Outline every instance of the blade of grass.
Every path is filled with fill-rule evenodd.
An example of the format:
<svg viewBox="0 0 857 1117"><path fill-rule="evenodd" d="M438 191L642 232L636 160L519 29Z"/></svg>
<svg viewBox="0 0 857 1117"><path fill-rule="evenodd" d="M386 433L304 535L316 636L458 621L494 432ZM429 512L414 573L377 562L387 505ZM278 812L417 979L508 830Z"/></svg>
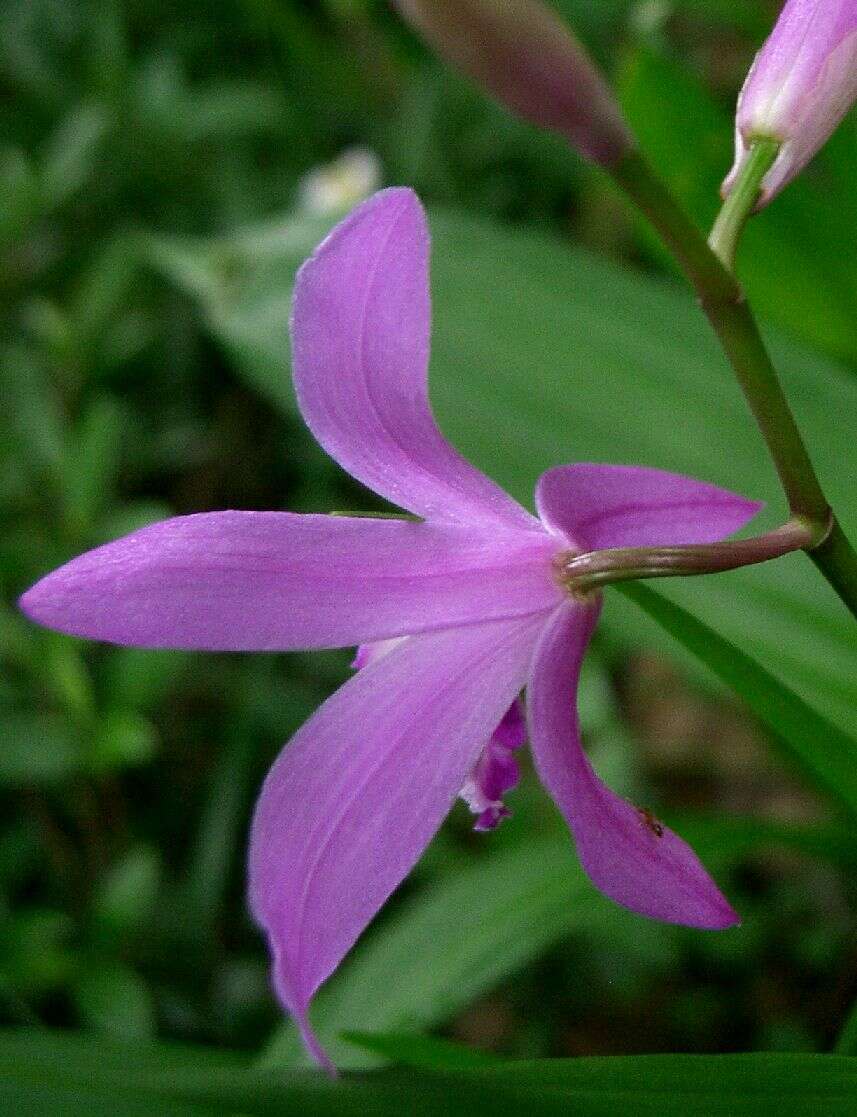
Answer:
<svg viewBox="0 0 857 1117"><path fill-rule="evenodd" d="M685 648L692 652L721 681L736 692L770 732L779 752L789 760L797 763L813 784L836 800L853 815L857 815L857 743L816 711L760 664L677 604L638 581L617 585L616 589L634 602Z"/></svg>

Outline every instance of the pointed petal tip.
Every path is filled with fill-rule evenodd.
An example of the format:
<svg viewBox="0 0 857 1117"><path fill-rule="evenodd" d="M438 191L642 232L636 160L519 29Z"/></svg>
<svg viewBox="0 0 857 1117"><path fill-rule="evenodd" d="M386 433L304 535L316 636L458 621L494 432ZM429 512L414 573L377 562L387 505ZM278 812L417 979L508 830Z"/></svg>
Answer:
<svg viewBox="0 0 857 1117"><path fill-rule="evenodd" d="M698 910L688 917L679 917L672 922L698 930L709 931L723 931L732 929L741 925L741 918L715 886L710 881L710 891L704 902L700 903Z"/></svg>
<svg viewBox="0 0 857 1117"><path fill-rule="evenodd" d="M368 199L364 204L374 203L379 206L387 206L395 203L404 208L408 208L422 214L424 210L418 195L410 186L391 186L378 191Z"/></svg>
<svg viewBox="0 0 857 1117"><path fill-rule="evenodd" d="M723 906L723 910L718 921L710 924L706 929L720 931L735 929L742 925L742 920L739 914L724 899Z"/></svg>
<svg viewBox="0 0 857 1117"><path fill-rule="evenodd" d="M277 998L287 1013L292 1016L298 1029L306 1051L315 1062L332 1078L338 1077L337 1069L317 1037L310 1022L308 1012L312 997L304 995L297 995L289 973L285 955L276 942L272 934L268 932L268 938L272 959L272 982Z"/></svg>
<svg viewBox="0 0 857 1117"><path fill-rule="evenodd" d="M396 186L385 188L376 192L356 206L331 229L299 267L295 279L295 296L293 300L290 324L293 332L298 305L298 296L312 275L317 264L333 251L364 222L371 219L394 220L407 216L428 235L428 230L426 214L418 195L409 187Z"/></svg>
<svg viewBox="0 0 857 1117"><path fill-rule="evenodd" d="M741 919L718 888L692 849L674 832L665 827L647 856L640 857L640 847L627 847L616 856L615 843L616 835L624 830L626 838L630 832L620 825L614 832L611 855L605 858L600 837L575 833L576 843L582 866L594 885L609 899L637 915L662 922L704 931L725 931L740 925ZM622 808L631 806L610 792L613 808L610 813L626 814ZM663 855L651 856L662 848Z"/></svg>
<svg viewBox="0 0 857 1117"><path fill-rule="evenodd" d="M334 1079L338 1078L338 1072L334 1064L319 1041L310 1024L306 1010L294 1016L299 1030L306 1049L322 1070L330 1077Z"/></svg>
<svg viewBox="0 0 857 1117"><path fill-rule="evenodd" d="M410 187L396 186L385 188L373 194L353 208L346 216L335 225L298 270L298 280L305 271L311 271L313 262L333 248L359 224L370 218L383 218L398 219L407 215L427 228L427 221L424 208L417 194Z"/></svg>
<svg viewBox="0 0 857 1117"><path fill-rule="evenodd" d="M391 186L378 191L354 208L345 220L338 225L334 231L350 228L353 223L370 215L384 215L389 214L391 218L400 218L406 215L425 225L426 217L424 208L417 194L412 188L405 186Z"/></svg>
<svg viewBox="0 0 857 1117"><path fill-rule="evenodd" d="M657 921L702 931L726 931L740 926L741 918L725 898L691 850L679 837L664 827L664 837L685 848L695 864L687 865L669 881L659 880L657 869L650 876L647 884L638 880L630 884L621 871L618 877L604 874L603 867L593 863L582 843L578 843L582 866L594 884L606 897L632 913Z"/></svg>
<svg viewBox="0 0 857 1117"><path fill-rule="evenodd" d="M57 595L56 591L58 588L56 576L57 570L44 576L18 598L17 605L21 613L29 620L38 626L72 635L78 635L74 628L63 621L62 594Z"/></svg>
<svg viewBox="0 0 857 1117"><path fill-rule="evenodd" d="M40 583L37 582L20 596L17 601L17 609L32 621L38 623L38 596L35 592Z"/></svg>

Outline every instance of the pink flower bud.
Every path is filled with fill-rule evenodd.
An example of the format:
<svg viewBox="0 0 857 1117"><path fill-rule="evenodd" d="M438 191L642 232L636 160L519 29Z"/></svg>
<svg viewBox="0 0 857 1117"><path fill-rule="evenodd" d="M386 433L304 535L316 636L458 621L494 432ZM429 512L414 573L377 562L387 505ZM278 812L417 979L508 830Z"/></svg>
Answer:
<svg viewBox="0 0 857 1117"><path fill-rule="evenodd" d="M736 121L736 161L723 186L724 197L730 192L755 140L772 139L781 144L776 160L762 181L759 206L765 205L797 175L823 145L857 98L857 0L787 0L776 26L755 59L739 97Z"/></svg>
<svg viewBox="0 0 857 1117"><path fill-rule="evenodd" d="M396 0L403 15L445 59L475 80L510 110L541 127L560 132L591 161L612 167L635 147L614 95L582 47L550 9L537 0Z"/></svg>

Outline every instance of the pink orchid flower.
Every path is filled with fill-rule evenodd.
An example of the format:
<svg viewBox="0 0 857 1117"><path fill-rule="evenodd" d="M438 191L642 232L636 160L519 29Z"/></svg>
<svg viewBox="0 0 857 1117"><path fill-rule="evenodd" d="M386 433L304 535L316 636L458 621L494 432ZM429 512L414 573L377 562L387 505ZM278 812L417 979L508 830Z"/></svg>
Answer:
<svg viewBox="0 0 857 1117"><path fill-rule="evenodd" d="M740 94L736 114L735 162L723 186L724 198L731 191L749 155L753 142L761 139L774 140L781 144L777 157L762 181L759 208L767 204L806 166L830 136L857 98L857 0L787 0L775 27L755 59Z"/></svg>
<svg viewBox="0 0 857 1117"><path fill-rule="evenodd" d="M284 650L389 643L360 651L358 672L302 726L271 768L256 807L249 854L250 907L269 938L276 991L319 1061L327 1061L307 1021L310 1000L414 864L462 792L488 829L503 815L502 795L517 779L512 752L522 741L517 697L527 686L529 735L538 775L568 821L582 864L596 886L618 903L650 918L718 930L736 924L737 917L686 842L602 785L581 746L574 698L582 659L600 611L600 593L574 597L556 575L561 558L602 548L716 542L743 526L760 506L709 484L649 468L580 464L552 468L537 482L535 517L452 449L435 424L426 394L429 345L428 232L420 203L409 189L389 189L370 198L335 229L298 273L292 327L294 376L301 413L321 445L354 477L422 521L235 511L177 517L86 553L46 577L22 597L22 608L37 623L80 636L134 646L212 650Z"/></svg>

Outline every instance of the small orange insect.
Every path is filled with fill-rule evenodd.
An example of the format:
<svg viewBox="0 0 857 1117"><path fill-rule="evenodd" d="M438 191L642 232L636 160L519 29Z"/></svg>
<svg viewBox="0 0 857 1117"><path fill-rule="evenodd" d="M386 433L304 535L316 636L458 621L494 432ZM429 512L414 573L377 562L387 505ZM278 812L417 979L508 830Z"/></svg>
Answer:
<svg viewBox="0 0 857 1117"><path fill-rule="evenodd" d="M664 833L664 826L648 808L637 808L644 826L657 838L662 838Z"/></svg>

